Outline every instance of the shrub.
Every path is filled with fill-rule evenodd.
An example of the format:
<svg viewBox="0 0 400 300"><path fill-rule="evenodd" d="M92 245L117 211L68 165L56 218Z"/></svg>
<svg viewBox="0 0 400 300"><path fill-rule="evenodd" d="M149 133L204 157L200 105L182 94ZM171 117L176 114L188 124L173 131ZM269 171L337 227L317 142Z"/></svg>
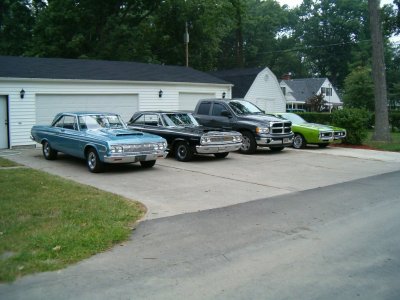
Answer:
<svg viewBox="0 0 400 300"><path fill-rule="evenodd" d="M323 113L309 112L306 112L302 113L297 113L308 122L313 123L325 124L327 125L331 124L331 114L329 113Z"/></svg>
<svg viewBox="0 0 400 300"><path fill-rule="evenodd" d="M345 128L347 132L347 136L345 140L346 143L351 144L359 145L365 140L367 136L368 126L371 118L371 114L367 110L363 109L351 108L344 108L346 109L334 111L332 114L332 125L340 127Z"/></svg>
<svg viewBox="0 0 400 300"><path fill-rule="evenodd" d="M400 111L394 111L389 113L389 122L391 126L393 131L396 132L400 131Z"/></svg>

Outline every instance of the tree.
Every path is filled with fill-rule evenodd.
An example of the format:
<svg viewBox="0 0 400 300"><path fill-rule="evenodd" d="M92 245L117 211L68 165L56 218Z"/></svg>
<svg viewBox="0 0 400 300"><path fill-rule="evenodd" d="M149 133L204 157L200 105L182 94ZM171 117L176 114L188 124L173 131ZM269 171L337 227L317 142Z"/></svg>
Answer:
<svg viewBox="0 0 400 300"><path fill-rule="evenodd" d="M34 23L34 19L31 13L29 0L4 0L0 2L0 53L3 55L13 55L18 56L24 54L32 38L32 34L31 29Z"/></svg>
<svg viewBox="0 0 400 300"><path fill-rule="evenodd" d="M327 102L325 99L323 94L321 93L319 94L317 94L306 100L306 107L308 107L309 108L311 112L322 112Z"/></svg>
<svg viewBox="0 0 400 300"><path fill-rule="evenodd" d="M366 109L370 111L374 111L374 103L373 84L371 74L371 69L368 67L357 67L346 77L344 85L344 96L343 100L345 107L350 108L355 108Z"/></svg>
<svg viewBox="0 0 400 300"><path fill-rule="evenodd" d="M384 56L382 32L380 17L380 12L379 8L380 0L368 0L372 43L372 71L374 86L375 110L375 126L373 140L384 141L390 141L391 137L389 127L388 108L387 93L386 78Z"/></svg>
<svg viewBox="0 0 400 300"><path fill-rule="evenodd" d="M303 51L304 55L303 61L306 66L314 76L325 77L329 77L331 82L340 89L343 85L344 79L349 72L348 67L351 58L350 54L361 38L366 38L363 34L368 14L367 5L366 0L354 1L311 0L303 0L303 2L297 10L299 20L295 30L295 34Z"/></svg>

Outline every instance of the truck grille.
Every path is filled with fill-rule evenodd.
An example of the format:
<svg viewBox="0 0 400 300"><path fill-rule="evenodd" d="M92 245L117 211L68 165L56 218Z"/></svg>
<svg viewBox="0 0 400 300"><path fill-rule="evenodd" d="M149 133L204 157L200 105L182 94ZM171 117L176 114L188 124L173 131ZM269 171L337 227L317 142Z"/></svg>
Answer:
<svg viewBox="0 0 400 300"><path fill-rule="evenodd" d="M291 131L291 122L275 122L271 124L273 125L272 126L271 131L273 134L289 134Z"/></svg>

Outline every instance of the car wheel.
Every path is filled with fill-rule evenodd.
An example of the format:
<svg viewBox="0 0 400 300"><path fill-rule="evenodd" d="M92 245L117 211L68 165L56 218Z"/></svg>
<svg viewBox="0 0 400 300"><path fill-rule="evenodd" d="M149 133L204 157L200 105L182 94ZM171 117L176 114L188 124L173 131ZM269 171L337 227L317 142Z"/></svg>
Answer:
<svg viewBox="0 0 400 300"><path fill-rule="evenodd" d="M94 173L98 173L103 171L104 167L104 163L99 159L97 152L95 149L89 149L86 156L87 166L90 172Z"/></svg>
<svg viewBox="0 0 400 300"><path fill-rule="evenodd" d="M325 148L330 144L326 143L322 143L318 144L319 148Z"/></svg>
<svg viewBox="0 0 400 300"><path fill-rule="evenodd" d="M257 147L254 135L250 132L247 131L243 132L242 133L242 145L240 149L238 150L242 153L247 154L251 154L255 153Z"/></svg>
<svg viewBox="0 0 400 300"><path fill-rule="evenodd" d="M179 161L185 161L183 162L189 161L192 159L193 153L189 145L185 142L179 142L175 147L175 158Z"/></svg>
<svg viewBox="0 0 400 300"><path fill-rule="evenodd" d="M55 160L57 157L57 151L51 148L50 144L46 141L44 143L43 141L42 149L43 155L46 160Z"/></svg>
<svg viewBox="0 0 400 300"><path fill-rule="evenodd" d="M283 147L269 147L271 151L275 152L279 152L283 150L285 148Z"/></svg>
<svg viewBox="0 0 400 300"><path fill-rule="evenodd" d="M229 152L226 152L222 153L215 153L214 156L219 159L220 159L224 158L228 156Z"/></svg>
<svg viewBox="0 0 400 300"><path fill-rule="evenodd" d="M144 168L150 168L154 166L156 162L156 160L152 160L148 161L140 161L141 166Z"/></svg>
<svg viewBox="0 0 400 300"><path fill-rule="evenodd" d="M294 136L293 143L293 147L296 149L300 149L305 148L306 144L306 142L304 138L301 134L297 134L297 132Z"/></svg>

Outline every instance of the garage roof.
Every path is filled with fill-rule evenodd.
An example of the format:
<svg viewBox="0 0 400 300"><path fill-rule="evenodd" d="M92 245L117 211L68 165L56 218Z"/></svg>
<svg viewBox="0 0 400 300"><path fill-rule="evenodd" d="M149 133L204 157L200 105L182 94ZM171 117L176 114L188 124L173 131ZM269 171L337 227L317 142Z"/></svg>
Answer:
<svg viewBox="0 0 400 300"><path fill-rule="evenodd" d="M87 60L79 59L43 58L31 57L0 56L0 77L13 78L30 78L53 79L109 80L124 81L146 81L169 82L211 83L214 84L230 84L227 82L209 74L186 67L178 66L172 66L120 61Z"/></svg>
<svg viewBox="0 0 400 300"><path fill-rule="evenodd" d="M232 90L232 98L242 98L246 95L257 76L264 68L248 68L244 69L237 69L225 70L210 72L208 73L221 79L233 84L234 86Z"/></svg>

